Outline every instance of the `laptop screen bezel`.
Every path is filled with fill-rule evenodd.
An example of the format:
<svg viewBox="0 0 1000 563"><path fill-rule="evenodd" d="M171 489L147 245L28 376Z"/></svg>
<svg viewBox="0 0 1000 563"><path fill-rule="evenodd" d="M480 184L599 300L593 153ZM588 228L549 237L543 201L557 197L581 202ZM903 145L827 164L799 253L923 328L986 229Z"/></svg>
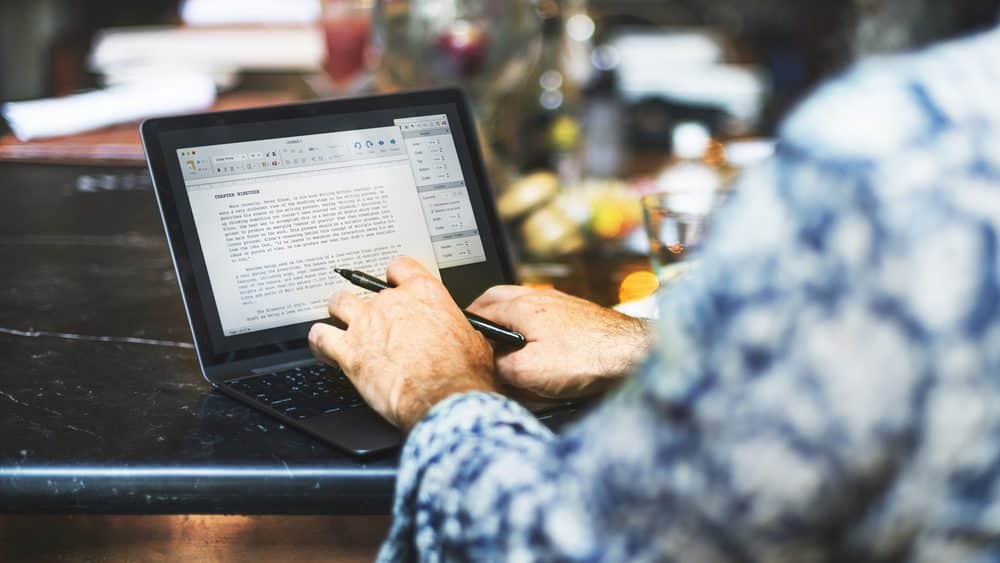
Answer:
<svg viewBox="0 0 1000 563"><path fill-rule="evenodd" d="M207 377L210 368L272 356L283 357L309 350L305 337L285 339L219 352L214 343L209 315L216 312L206 310L206 303L215 303L210 290L203 296L196 278L196 267L181 217L182 211L175 197L174 189L185 189L169 171L168 151L163 147L177 145L176 140L164 145L163 136L222 126L278 122L305 118L391 110L409 110L423 106L438 106L449 103L455 107L458 121L453 128L456 134L456 142L465 142L468 168L475 180L467 184L470 190L478 189L484 232L484 244L488 243L487 255L491 257L503 279L487 280L482 289L494 283L514 283L515 277L506 237L497 213L479 143L474 120L465 96L456 88L326 101L310 102L241 110L196 114L147 120L141 125L140 130L156 196L200 362Z"/></svg>

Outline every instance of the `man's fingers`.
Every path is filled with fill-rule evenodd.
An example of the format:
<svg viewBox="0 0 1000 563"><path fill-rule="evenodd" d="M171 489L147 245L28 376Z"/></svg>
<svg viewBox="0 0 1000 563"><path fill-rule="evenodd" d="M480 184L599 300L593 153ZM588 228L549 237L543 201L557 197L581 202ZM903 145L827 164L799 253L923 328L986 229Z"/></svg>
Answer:
<svg viewBox="0 0 1000 563"><path fill-rule="evenodd" d="M497 353L494 357L496 371L502 380L517 387L525 388L530 387L531 382L530 378L533 371L534 363L539 351L526 349Z"/></svg>
<svg viewBox="0 0 1000 563"><path fill-rule="evenodd" d="M485 292L467 307L468 311L505 326L524 332L523 328L529 320L523 313L523 307L518 307L514 305L521 302L516 299L533 291L532 289L520 286L510 285L493 286ZM532 338L529 334L525 333L525 337Z"/></svg>
<svg viewBox="0 0 1000 563"><path fill-rule="evenodd" d="M328 303L328 311L331 317L338 319L348 325L360 314L365 305L363 301L357 296L348 290L342 290L332 295Z"/></svg>
<svg viewBox="0 0 1000 563"><path fill-rule="evenodd" d="M332 364L332 363L341 364L344 359L344 345L343 343L344 331L335 327L322 323L316 323L311 328L308 335L308 340L311 351L316 358L325 363Z"/></svg>
<svg viewBox="0 0 1000 563"><path fill-rule="evenodd" d="M387 268L387 280L390 285L397 286L405 284L409 280L418 277L426 276L433 277L425 267L414 259L404 256L400 256L391 261Z"/></svg>
<svg viewBox="0 0 1000 563"><path fill-rule="evenodd" d="M492 303L484 305L479 305L475 302L465 309L469 312L508 327L512 321L512 314L509 307L504 303Z"/></svg>
<svg viewBox="0 0 1000 563"><path fill-rule="evenodd" d="M477 314L483 314L473 308L481 308L495 304L507 302L526 294L533 290L527 287L512 285L498 285L490 288L477 298L468 308Z"/></svg>

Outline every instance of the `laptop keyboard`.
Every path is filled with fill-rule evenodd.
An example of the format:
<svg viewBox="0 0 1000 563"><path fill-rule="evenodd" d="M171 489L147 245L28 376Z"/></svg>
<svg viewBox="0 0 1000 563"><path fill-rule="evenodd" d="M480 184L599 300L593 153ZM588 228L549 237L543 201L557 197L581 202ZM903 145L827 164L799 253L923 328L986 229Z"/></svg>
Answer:
<svg viewBox="0 0 1000 563"><path fill-rule="evenodd" d="M295 419L300 420L361 406L365 403L354 387L340 369L324 365L319 364L298 367L273 373L244 377L225 382L230 387Z"/></svg>

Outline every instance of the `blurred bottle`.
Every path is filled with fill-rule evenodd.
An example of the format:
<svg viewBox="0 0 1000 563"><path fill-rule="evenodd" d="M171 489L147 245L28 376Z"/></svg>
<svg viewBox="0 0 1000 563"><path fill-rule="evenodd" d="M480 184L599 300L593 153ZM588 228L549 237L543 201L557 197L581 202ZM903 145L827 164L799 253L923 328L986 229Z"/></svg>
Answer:
<svg viewBox="0 0 1000 563"><path fill-rule="evenodd" d="M650 256L653 269L663 287L691 270L691 256L702 242L710 214L723 184L723 177L717 168L705 162L712 141L708 131L703 125L696 123L682 123L675 127L673 134L673 160L662 172L657 179L655 192L642 198L643 214L650 246Z"/></svg>
<svg viewBox="0 0 1000 563"><path fill-rule="evenodd" d="M579 154L581 131L579 115L580 109L580 90L565 69L565 13L561 10L558 17L549 19L545 28L547 48L543 54L542 67L538 82L538 103L543 111L539 123L547 125L543 131L547 132L546 144L550 169L554 170L562 187L578 185L582 178L582 161Z"/></svg>
<svg viewBox="0 0 1000 563"><path fill-rule="evenodd" d="M517 152L520 167L524 170L543 168L557 169L557 150L565 151L567 128L563 116L569 116L579 127L580 90L566 68L565 48L566 44L566 8L563 1L551 0L540 0L537 5L541 21L543 47L540 59L529 87L524 88L521 104ZM556 125L561 119L563 124ZM575 137L580 137L577 130Z"/></svg>
<svg viewBox="0 0 1000 563"><path fill-rule="evenodd" d="M555 170L560 183L564 188L578 186L582 182L583 170L580 147L581 131L579 120L573 115L569 113L564 113L553 122L550 132L550 141L552 149L552 157L551 166Z"/></svg>
<svg viewBox="0 0 1000 563"><path fill-rule="evenodd" d="M626 155L625 146L625 117L624 110L616 95L614 74L610 72L600 72L586 90L583 114L583 154L584 172L587 176L607 179L620 177L624 168Z"/></svg>
<svg viewBox="0 0 1000 563"><path fill-rule="evenodd" d="M723 184L723 178L718 168L706 162L712 141L709 131L704 125L694 122L687 122L676 125L672 134L673 156L671 162L662 170L657 179L656 191L676 194L675 205L682 205L686 211L706 214L710 211L717 193Z"/></svg>
<svg viewBox="0 0 1000 563"><path fill-rule="evenodd" d="M563 23L562 43L560 52L562 69L568 80L581 89L591 82L595 70L591 62L591 55L593 47L593 40L596 30L596 24L593 18L588 14L587 0L563 0L561 11Z"/></svg>

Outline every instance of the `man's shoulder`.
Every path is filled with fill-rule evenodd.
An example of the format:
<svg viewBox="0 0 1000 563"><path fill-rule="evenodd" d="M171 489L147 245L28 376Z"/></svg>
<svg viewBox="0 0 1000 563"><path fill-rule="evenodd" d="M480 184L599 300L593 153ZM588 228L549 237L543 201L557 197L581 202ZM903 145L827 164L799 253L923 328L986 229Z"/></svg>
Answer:
<svg viewBox="0 0 1000 563"><path fill-rule="evenodd" d="M926 144L947 129L972 124L1000 127L1000 104L996 104L995 95L1000 83L1000 29L950 42L911 54L876 57L856 65L839 78L821 87L792 113L781 128L782 143L795 152L826 162L868 164L886 160L919 144Z"/></svg>

